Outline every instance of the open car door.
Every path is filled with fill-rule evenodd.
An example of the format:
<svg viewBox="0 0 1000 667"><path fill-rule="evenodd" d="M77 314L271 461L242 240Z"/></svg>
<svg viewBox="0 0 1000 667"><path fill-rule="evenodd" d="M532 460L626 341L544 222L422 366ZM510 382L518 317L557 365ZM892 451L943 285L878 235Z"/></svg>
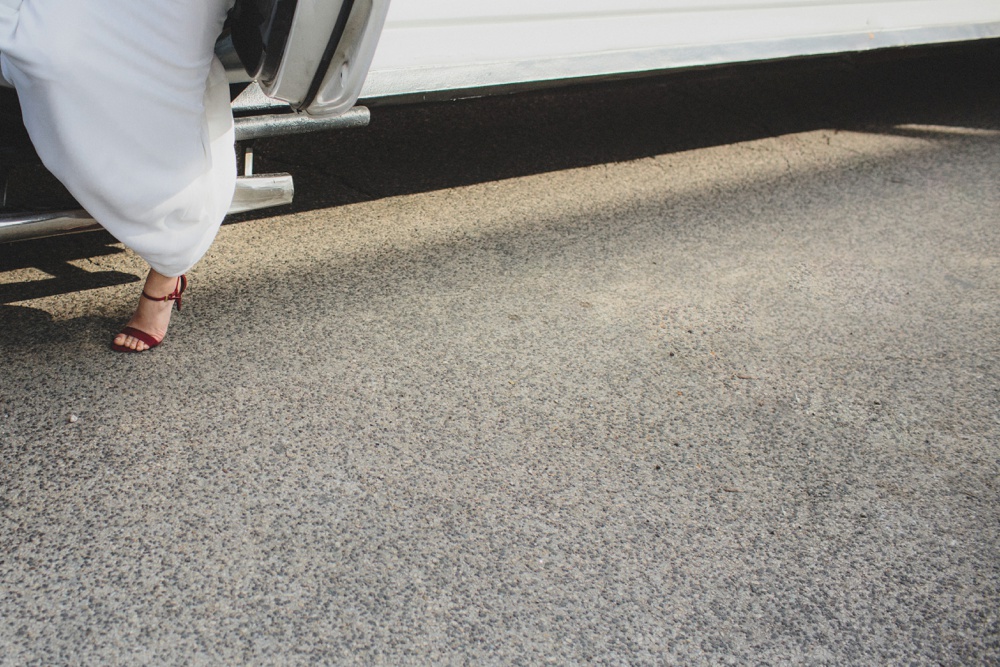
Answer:
<svg viewBox="0 0 1000 667"><path fill-rule="evenodd" d="M275 113L271 107L258 117L236 117L236 139L243 144L243 175L238 177L230 214L291 203L294 191L291 174L252 174L252 140L257 137L367 124L367 109L353 108L364 84L387 13L389 0L237 0L228 21L229 35L219 40L231 81L239 65L228 54L235 49L240 62L265 95L289 105L296 113ZM78 208L0 212L0 243L100 228L87 212ZM241 72L235 81L246 82Z"/></svg>
<svg viewBox="0 0 1000 667"><path fill-rule="evenodd" d="M373 57L389 5L389 0L238 0L231 14L230 27L234 47L248 73L268 97L288 103L294 110L316 117L336 116L349 110L357 100Z"/></svg>

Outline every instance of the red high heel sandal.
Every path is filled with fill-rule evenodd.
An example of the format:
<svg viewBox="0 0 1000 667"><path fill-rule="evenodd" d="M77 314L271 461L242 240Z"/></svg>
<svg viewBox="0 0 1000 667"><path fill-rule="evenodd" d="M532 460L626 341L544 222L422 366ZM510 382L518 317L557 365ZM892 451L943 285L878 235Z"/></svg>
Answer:
<svg viewBox="0 0 1000 667"><path fill-rule="evenodd" d="M177 288L171 293L162 297L155 297L148 295L144 290L140 296L149 300L158 302L173 301L178 311L181 311L182 299L182 295L187 287L187 279L185 274L178 277ZM162 342L162 338L158 340L148 333L130 326L126 326L119 332L137 339L148 345L148 349L154 348ZM140 352L148 350L138 350L112 342L112 350L119 352Z"/></svg>

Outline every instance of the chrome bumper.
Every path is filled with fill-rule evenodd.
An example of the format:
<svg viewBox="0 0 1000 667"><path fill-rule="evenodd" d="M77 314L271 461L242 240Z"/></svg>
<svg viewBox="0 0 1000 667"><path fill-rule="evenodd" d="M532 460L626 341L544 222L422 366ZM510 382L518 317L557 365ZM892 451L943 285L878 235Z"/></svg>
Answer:
<svg viewBox="0 0 1000 667"><path fill-rule="evenodd" d="M251 86L239 96L234 104L234 111L251 112L256 111L260 115L240 116L235 117L235 139L249 146L256 139L326 130L358 128L368 125L371 115L367 108L358 106L339 116L316 118L301 114L266 112L282 107L264 96L256 86ZM60 210L62 211L0 213L0 243L31 239L99 229L100 225L83 210ZM240 176L237 180L233 201L228 213L235 214L292 203L294 191L292 175L285 173Z"/></svg>
<svg viewBox="0 0 1000 667"><path fill-rule="evenodd" d="M40 213L0 214L0 243L100 229L100 225L83 210L68 210ZM245 176L237 178L236 188L229 213L234 214L291 203L295 191L291 174L280 173Z"/></svg>

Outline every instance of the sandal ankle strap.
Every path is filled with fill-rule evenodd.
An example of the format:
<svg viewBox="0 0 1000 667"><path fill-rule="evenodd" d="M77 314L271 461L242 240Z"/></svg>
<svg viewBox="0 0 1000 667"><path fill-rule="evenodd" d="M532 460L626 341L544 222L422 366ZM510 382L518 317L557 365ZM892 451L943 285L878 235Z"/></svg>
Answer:
<svg viewBox="0 0 1000 667"><path fill-rule="evenodd" d="M148 294L143 289L141 296L149 300L159 302L174 301L178 311L181 311L182 295L187 286L187 282L186 275L181 275L178 279L177 286L174 291L167 295L162 297L155 297Z"/></svg>

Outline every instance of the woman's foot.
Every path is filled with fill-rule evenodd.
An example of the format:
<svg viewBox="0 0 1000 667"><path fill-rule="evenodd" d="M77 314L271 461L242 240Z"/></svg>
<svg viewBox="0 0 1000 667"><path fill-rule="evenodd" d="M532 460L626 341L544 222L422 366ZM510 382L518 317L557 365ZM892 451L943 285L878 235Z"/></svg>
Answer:
<svg viewBox="0 0 1000 667"><path fill-rule="evenodd" d="M142 352L158 345L166 334L175 300L179 299L180 294L186 286L186 279L182 277L167 277L151 269L148 275L135 313L120 333L114 338L112 347L117 351Z"/></svg>

